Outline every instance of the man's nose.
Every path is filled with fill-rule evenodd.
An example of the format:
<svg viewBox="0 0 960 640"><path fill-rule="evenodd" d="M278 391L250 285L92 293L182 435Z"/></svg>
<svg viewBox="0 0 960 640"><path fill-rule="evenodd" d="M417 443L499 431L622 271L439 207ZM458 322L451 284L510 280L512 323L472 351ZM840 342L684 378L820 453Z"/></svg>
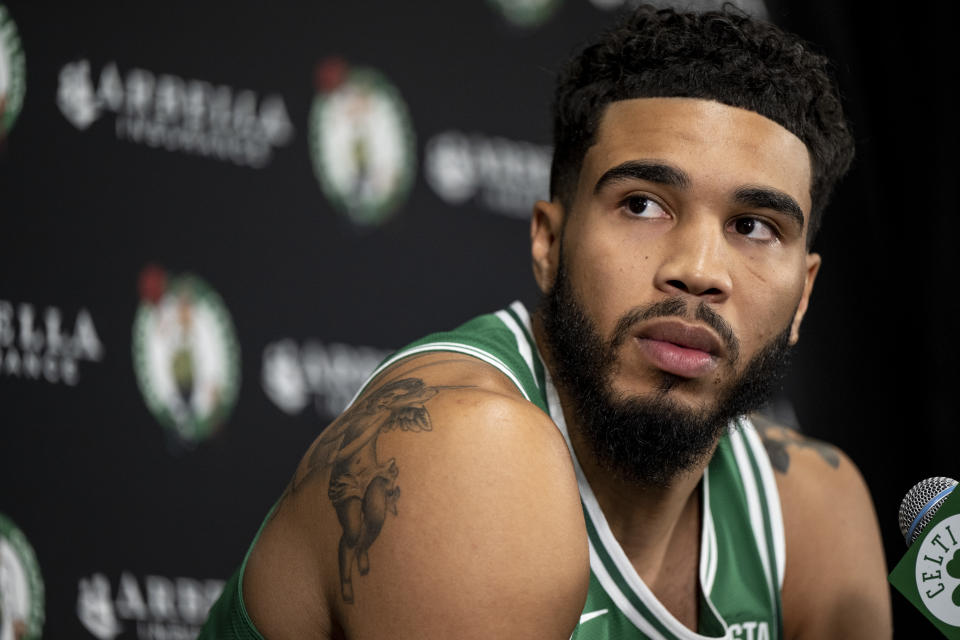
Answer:
<svg viewBox="0 0 960 640"><path fill-rule="evenodd" d="M729 249L722 224L712 215L689 216L677 224L665 237L664 257L656 275L656 287L672 295L681 292L696 296L707 301L716 303L724 301L731 293L732 283L729 268Z"/></svg>

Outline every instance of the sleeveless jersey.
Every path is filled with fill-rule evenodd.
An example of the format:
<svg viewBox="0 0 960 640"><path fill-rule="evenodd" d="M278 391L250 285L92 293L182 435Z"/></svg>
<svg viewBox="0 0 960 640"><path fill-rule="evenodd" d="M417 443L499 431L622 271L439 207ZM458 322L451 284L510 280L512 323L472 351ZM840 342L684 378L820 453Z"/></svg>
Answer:
<svg viewBox="0 0 960 640"><path fill-rule="evenodd" d="M373 372L365 385L398 360L417 354L438 351L455 352L475 357L497 368L511 380L526 398L550 415L568 444L577 478L589 541L590 581L585 607L570 640L705 640L712 637L733 640L772 640L782 638L781 592L785 557L784 532L778 492L769 459L753 425L745 417L737 419L723 436L701 482L702 519L699 556L699 629L695 632L684 626L660 603L638 575L611 530L584 475L570 441L556 390L532 337L529 314L522 304L515 301L509 308L471 320L454 331L432 334L394 353ZM246 557L212 610L200 638L261 639L245 610L242 597L242 578Z"/></svg>

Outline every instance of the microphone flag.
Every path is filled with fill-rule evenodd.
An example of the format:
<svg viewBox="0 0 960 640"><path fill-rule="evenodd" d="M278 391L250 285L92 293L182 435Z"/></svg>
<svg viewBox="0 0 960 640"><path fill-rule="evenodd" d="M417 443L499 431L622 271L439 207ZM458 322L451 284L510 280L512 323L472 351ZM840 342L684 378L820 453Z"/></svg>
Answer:
<svg viewBox="0 0 960 640"><path fill-rule="evenodd" d="M889 582L918 609L950 640L960 640L960 491L953 491L940 507L936 514L889 575Z"/></svg>

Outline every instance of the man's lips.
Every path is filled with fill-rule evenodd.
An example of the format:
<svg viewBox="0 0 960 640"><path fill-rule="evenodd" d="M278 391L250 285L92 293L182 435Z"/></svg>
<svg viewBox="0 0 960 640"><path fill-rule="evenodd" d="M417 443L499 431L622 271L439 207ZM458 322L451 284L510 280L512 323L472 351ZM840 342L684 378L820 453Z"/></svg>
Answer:
<svg viewBox="0 0 960 640"><path fill-rule="evenodd" d="M701 326L690 325L677 321L656 321L644 325L635 337L644 355L658 368L668 373L688 378L700 377L713 371L717 365L717 359L725 353L722 344L713 332Z"/></svg>

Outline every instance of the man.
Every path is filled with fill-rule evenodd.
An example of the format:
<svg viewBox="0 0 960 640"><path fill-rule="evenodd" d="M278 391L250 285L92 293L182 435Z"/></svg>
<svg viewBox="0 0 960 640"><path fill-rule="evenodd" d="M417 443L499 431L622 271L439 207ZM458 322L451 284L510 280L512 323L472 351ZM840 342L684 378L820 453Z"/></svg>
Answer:
<svg viewBox="0 0 960 640"><path fill-rule="evenodd" d="M328 638L731 638L879 638L891 635L891 616L880 537L869 495L855 466L836 450L765 422L759 430L744 414L757 408L776 386L807 307L821 258L808 249L830 191L852 159L851 138L823 60L793 37L736 13L682 14L643 8L580 53L563 72L556 95L551 201L536 203L531 226L532 269L545 298L532 318L520 303L404 348L381 365L347 411L314 441L208 620L207 637Z"/></svg>

